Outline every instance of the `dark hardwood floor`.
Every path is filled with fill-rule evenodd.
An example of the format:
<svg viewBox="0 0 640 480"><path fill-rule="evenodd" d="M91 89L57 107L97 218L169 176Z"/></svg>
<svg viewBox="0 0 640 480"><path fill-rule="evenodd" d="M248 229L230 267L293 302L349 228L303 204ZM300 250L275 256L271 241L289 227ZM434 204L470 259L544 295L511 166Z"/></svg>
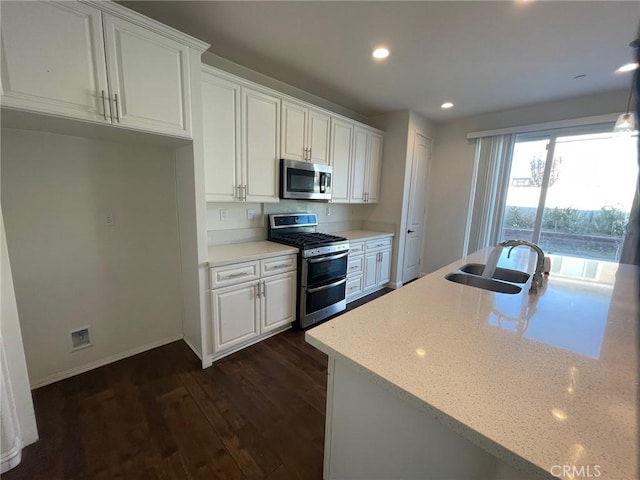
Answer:
<svg viewBox="0 0 640 480"><path fill-rule="evenodd" d="M22 463L2 476L3 480L78 479L216 479L321 480L322 476L326 390L327 356L304 341L304 331L290 330L220 360L207 370L202 370L200 361L183 341L178 341L33 391L40 440L23 450ZM385 289L348 304L348 311L393 290Z"/></svg>
<svg viewBox="0 0 640 480"><path fill-rule="evenodd" d="M2 476L3 480L38 479L292 479L314 480L322 478L327 356L304 342L304 331L287 331L219 361L210 368L202 370L198 359L182 340L36 390L33 394L40 437L38 442L24 449L21 464Z"/></svg>

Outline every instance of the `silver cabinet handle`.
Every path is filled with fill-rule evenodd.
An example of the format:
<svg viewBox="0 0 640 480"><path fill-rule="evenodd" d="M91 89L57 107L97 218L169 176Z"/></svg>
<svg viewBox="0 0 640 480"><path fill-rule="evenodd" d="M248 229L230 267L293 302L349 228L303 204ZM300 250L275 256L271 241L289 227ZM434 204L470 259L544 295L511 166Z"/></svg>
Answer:
<svg viewBox="0 0 640 480"><path fill-rule="evenodd" d="M320 291L340 285L346 283L347 279L346 278L339 281L323 286L307 290L308 293L314 293Z"/></svg>
<svg viewBox="0 0 640 480"><path fill-rule="evenodd" d="M266 285L265 281L260 282L262 283L262 297L265 297L266 295Z"/></svg>
<svg viewBox="0 0 640 480"><path fill-rule="evenodd" d="M107 115L107 108L105 95L105 91L103 89L101 92L102 101L103 105L104 117L105 120L108 120Z"/></svg>
<svg viewBox="0 0 640 480"><path fill-rule="evenodd" d="M120 112L119 105L118 94L116 93L114 97L115 97L115 101L116 113L116 119L120 124Z"/></svg>
<svg viewBox="0 0 640 480"><path fill-rule="evenodd" d="M307 263L311 264L334 260L344 257L348 255L348 252L344 252L346 253L343 253L331 256L318 258L316 259L307 259Z"/></svg>
<svg viewBox="0 0 640 480"><path fill-rule="evenodd" d="M243 185L242 187L243 191L243 195L242 200L245 201L247 200L247 185Z"/></svg>
<svg viewBox="0 0 640 480"><path fill-rule="evenodd" d="M259 298L260 296L260 292L259 283L258 283L254 285L254 290L256 293L256 297Z"/></svg>
<svg viewBox="0 0 640 480"><path fill-rule="evenodd" d="M279 264L270 266L267 266L267 270L270 270L280 268L285 268L291 266L291 264L287 263L283 263Z"/></svg>
<svg viewBox="0 0 640 480"><path fill-rule="evenodd" d="M241 200L240 190L241 186L238 184L239 185L235 185L234 190L235 188L235 195L233 196L239 200Z"/></svg>
<svg viewBox="0 0 640 480"><path fill-rule="evenodd" d="M230 274L225 277L228 278L235 278L248 275L250 274L247 272L240 272L238 273Z"/></svg>

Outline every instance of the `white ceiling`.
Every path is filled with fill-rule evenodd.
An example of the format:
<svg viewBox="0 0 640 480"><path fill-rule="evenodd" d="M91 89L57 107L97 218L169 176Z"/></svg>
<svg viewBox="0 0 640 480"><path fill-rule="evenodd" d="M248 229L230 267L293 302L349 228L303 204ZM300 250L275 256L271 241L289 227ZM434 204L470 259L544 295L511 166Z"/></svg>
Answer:
<svg viewBox="0 0 640 480"><path fill-rule="evenodd" d="M265 1L120 1L126 6L212 44L210 52L369 116L389 110L411 109L437 121L468 115L604 91L629 88L632 74L616 74L613 70L632 59L633 53L628 43L638 36L640 1L601 1L467 1L414 2L290 1L279 2ZM375 62L370 54L377 45L386 45L392 53L385 62ZM454 108L447 111L439 109L443 101L454 102ZM574 78L585 73L587 78Z"/></svg>

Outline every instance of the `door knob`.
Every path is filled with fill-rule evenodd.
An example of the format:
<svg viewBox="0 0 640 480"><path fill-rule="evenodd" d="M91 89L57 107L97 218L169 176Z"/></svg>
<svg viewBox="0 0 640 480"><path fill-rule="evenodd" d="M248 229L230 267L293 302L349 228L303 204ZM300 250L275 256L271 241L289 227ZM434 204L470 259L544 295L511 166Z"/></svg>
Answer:
<svg viewBox="0 0 640 480"><path fill-rule="evenodd" d="M408 234L413 233L414 233L414 230L409 229L407 232Z"/></svg>

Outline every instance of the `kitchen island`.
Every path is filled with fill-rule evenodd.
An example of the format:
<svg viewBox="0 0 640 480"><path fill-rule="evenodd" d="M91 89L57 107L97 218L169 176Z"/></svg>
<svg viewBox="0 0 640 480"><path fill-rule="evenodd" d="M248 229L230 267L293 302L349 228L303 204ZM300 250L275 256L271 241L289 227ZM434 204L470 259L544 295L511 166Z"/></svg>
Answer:
<svg viewBox="0 0 640 480"><path fill-rule="evenodd" d="M527 284L519 294L496 293L447 281L443 276L468 262L485 263L491 249L482 250L305 333L308 342L329 355L329 367L324 475L326 479L463 479L598 478L618 480L638 479L638 318L637 267L568 257L551 256L551 273L538 294L529 294ZM533 257L526 248L517 248L507 267L530 271Z"/></svg>

